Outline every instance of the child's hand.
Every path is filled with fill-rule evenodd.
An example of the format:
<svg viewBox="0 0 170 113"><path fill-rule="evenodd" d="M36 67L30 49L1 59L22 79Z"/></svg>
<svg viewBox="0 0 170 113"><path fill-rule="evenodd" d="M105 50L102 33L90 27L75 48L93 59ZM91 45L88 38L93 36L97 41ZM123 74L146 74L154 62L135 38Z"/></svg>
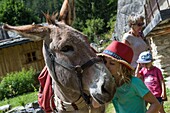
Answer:
<svg viewBox="0 0 170 113"><path fill-rule="evenodd" d="M139 63L138 63L135 71L135 75L136 77L140 77L141 75L140 76L139 72L141 68L141 64Z"/></svg>
<svg viewBox="0 0 170 113"><path fill-rule="evenodd" d="M167 96L166 93L163 93L161 96L163 101L166 101L167 100Z"/></svg>
<svg viewBox="0 0 170 113"><path fill-rule="evenodd" d="M167 97L163 98L165 97L162 97L162 101L167 101L169 99Z"/></svg>

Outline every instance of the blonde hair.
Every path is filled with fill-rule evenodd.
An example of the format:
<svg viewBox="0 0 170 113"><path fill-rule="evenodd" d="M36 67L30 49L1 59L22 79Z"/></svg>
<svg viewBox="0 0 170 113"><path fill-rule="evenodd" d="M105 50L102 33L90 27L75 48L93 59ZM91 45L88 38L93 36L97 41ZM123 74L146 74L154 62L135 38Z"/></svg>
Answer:
<svg viewBox="0 0 170 113"><path fill-rule="evenodd" d="M134 71L128 68L124 65L120 63L119 71L117 71L117 72L119 79L117 86L119 86L125 83L130 83L133 72Z"/></svg>
<svg viewBox="0 0 170 113"><path fill-rule="evenodd" d="M137 24L137 23L139 20L144 21L144 16L141 14L132 13L128 18L128 23L129 27L132 27L132 25Z"/></svg>

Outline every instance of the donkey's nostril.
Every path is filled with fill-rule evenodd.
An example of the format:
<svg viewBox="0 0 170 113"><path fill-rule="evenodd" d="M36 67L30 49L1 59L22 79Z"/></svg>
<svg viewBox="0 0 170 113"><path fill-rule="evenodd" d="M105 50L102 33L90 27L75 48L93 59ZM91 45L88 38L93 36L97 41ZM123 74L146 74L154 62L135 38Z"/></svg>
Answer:
<svg viewBox="0 0 170 113"><path fill-rule="evenodd" d="M106 88L106 84L104 82L102 86L101 89L102 87L102 92L104 93L108 93L109 95L109 92Z"/></svg>

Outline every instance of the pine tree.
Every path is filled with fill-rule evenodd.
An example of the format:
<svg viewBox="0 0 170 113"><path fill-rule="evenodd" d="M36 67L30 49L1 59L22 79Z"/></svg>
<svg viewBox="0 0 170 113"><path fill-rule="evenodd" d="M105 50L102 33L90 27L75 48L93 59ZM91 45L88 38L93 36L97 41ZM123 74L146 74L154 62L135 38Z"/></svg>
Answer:
<svg viewBox="0 0 170 113"><path fill-rule="evenodd" d="M107 31L108 29L106 28L107 24L107 23L110 19L111 18L113 17L110 17L116 14L115 10L116 12L117 8L117 1L119 0L78 0L74 1L76 2L76 17L78 21L81 21L80 24L83 24L84 28L86 26L85 24L87 19L103 19L105 24L105 30L103 32ZM79 26L79 24L75 23L78 24L75 26ZM83 29L78 28L81 30Z"/></svg>
<svg viewBox="0 0 170 113"><path fill-rule="evenodd" d="M7 23L11 25L17 25L30 24L34 22L37 23L39 22L39 20L38 16L35 16L33 11L30 9L25 7L23 2L12 0L4 0L1 5L0 10L0 22Z"/></svg>

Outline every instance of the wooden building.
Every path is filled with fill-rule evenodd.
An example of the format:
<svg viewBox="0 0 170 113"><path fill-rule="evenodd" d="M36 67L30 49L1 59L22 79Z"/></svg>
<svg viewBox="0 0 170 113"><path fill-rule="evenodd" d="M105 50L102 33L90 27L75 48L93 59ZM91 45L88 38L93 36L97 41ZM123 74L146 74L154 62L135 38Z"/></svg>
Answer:
<svg viewBox="0 0 170 113"><path fill-rule="evenodd" d="M45 64L44 65L44 61L42 53L42 41L38 41L34 42L29 40L29 39L21 37L21 36L15 34L15 35L10 36L9 33L10 32L3 31L1 27L0 29L0 76L2 76L6 75L6 74L11 72L18 71L22 70L22 68L28 69L31 67L33 67L37 72L42 70Z"/></svg>

